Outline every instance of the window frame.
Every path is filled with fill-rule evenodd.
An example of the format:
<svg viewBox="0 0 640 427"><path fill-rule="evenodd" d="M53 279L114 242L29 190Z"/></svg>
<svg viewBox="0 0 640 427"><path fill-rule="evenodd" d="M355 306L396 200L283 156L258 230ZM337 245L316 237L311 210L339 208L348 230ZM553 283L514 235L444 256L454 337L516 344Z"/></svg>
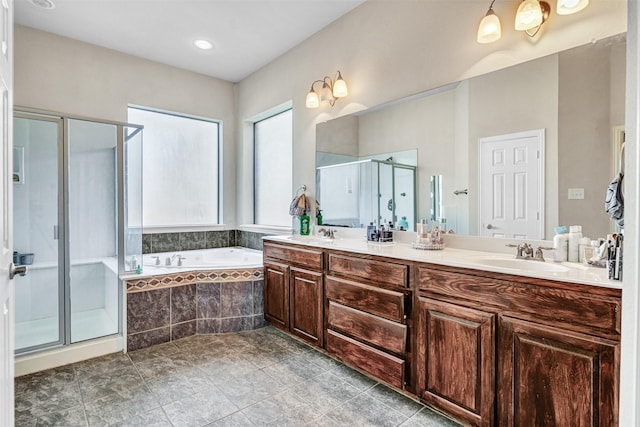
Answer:
<svg viewBox="0 0 640 427"><path fill-rule="evenodd" d="M257 213L256 169L257 161L256 150L256 125L259 123L290 111L291 113L291 125L292 129L291 146L291 156L290 160L291 168L291 181L293 187L293 108L291 102L288 102L273 108L253 118L251 122L252 130L252 168L252 202L253 206L252 213L252 223L244 226L254 230L267 230L275 232L289 231L293 228L292 226L260 224L256 223Z"/></svg>
<svg viewBox="0 0 640 427"><path fill-rule="evenodd" d="M217 196L217 223L205 224L193 224L158 226L146 226L143 219L142 228L145 233L189 232L219 230L225 229L223 214L223 196L222 192L223 172L223 147L224 143L223 138L223 121L219 119L215 119L208 117L145 106L134 104L127 104L127 116L128 118L130 109L135 109L158 114L163 114L176 117L202 121L210 123L215 123L217 126L217 162L216 166L218 175L216 192ZM143 207L144 212L144 177L142 181ZM143 138L143 152L144 150L144 136Z"/></svg>

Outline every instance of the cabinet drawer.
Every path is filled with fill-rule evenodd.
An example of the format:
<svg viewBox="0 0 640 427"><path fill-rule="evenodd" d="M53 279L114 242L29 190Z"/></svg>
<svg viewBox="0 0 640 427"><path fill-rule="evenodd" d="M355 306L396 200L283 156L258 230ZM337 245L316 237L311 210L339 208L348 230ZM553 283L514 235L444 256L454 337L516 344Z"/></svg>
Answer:
<svg viewBox="0 0 640 427"><path fill-rule="evenodd" d="M296 248L265 242L263 249L264 257L286 261L293 264L297 264L306 267L321 270L323 267L323 252L315 250L303 248Z"/></svg>
<svg viewBox="0 0 640 427"><path fill-rule="evenodd" d="M378 261L348 256L329 253L328 260L328 269L330 273L355 277L396 286L408 287L408 266L384 261Z"/></svg>
<svg viewBox="0 0 640 427"><path fill-rule="evenodd" d="M328 328L341 332L349 336L366 342L375 346L397 354L402 354L406 352L407 330L407 326L383 318L330 301L329 300L328 321Z"/></svg>
<svg viewBox="0 0 640 427"><path fill-rule="evenodd" d="M613 297L588 294L589 287L585 286L585 291L556 288L546 285L538 285L532 277L530 284L494 279L467 274L441 271L420 267L418 273L418 282L420 290L441 295L445 298L454 296L460 304L465 304L462 298L475 306L479 304L488 305L501 309L504 314L565 327L576 331L599 335L604 333L609 336L620 336L620 300Z"/></svg>
<svg viewBox="0 0 640 427"><path fill-rule="evenodd" d="M326 340L326 347L327 351L347 363L369 373L378 378L400 389L404 389L405 367L405 361L401 359L354 340L339 333L328 329Z"/></svg>
<svg viewBox="0 0 640 427"><path fill-rule="evenodd" d="M327 299L374 314L381 317L397 322L404 322L406 317L405 306L405 293L367 285L326 275L326 295Z"/></svg>

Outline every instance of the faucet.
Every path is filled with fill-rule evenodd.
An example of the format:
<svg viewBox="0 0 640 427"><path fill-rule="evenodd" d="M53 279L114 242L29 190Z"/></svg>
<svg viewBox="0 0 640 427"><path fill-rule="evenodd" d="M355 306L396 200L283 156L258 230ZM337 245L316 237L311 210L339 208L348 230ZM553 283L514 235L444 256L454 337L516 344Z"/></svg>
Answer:
<svg viewBox="0 0 640 427"><path fill-rule="evenodd" d="M543 251L546 250L554 250L554 248L552 247L545 247L539 246L536 250L534 260L539 261L545 262L544 256L543 255Z"/></svg>
<svg viewBox="0 0 640 427"><path fill-rule="evenodd" d="M179 254L174 254L170 257L167 257L165 260L165 265L167 266L171 266L175 258L178 258L177 266L182 266L182 260L186 259L186 257L183 257Z"/></svg>
<svg viewBox="0 0 640 427"><path fill-rule="evenodd" d="M334 239L335 237L336 230L330 228L326 229L325 228L321 228L316 231L321 234L325 237L330 239Z"/></svg>
<svg viewBox="0 0 640 427"><path fill-rule="evenodd" d="M552 250L555 248L538 246L534 254L532 246L528 243L524 242L519 244L508 244L505 246L512 247L516 247L517 251L516 258L519 259L539 261L545 262L543 254L543 250Z"/></svg>
<svg viewBox="0 0 640 427"><path fill-rule="evenodd" d="M516 247L517 249L516 259L529 259L533 258L533 249L531 245L525 242L518 244L508 244L505 246L510 247Z"/></svg>

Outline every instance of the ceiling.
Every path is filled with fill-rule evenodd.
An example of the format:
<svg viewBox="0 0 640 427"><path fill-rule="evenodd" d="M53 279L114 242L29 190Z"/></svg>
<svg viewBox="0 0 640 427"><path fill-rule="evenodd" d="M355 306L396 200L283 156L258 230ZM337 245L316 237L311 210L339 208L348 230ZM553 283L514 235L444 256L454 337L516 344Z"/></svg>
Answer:
<svg viewBox="0 0 640 427"><path fill-rule="evenodd" d="M56 8L46 9L36 6L29 0L15 0L15 23L112 49L136 56L233 82L238 82L362 3L365 0L51 0ZM206 39L214 43L214 48L205 52L194 47L193 41L199 38Z"/></svg>

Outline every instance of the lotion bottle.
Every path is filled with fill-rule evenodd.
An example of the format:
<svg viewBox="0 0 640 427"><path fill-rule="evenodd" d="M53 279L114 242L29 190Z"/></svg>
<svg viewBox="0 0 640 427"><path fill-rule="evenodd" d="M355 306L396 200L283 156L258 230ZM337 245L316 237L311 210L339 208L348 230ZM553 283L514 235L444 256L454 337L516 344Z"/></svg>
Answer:
<svg viewBox="0 0 640 427"><path fill-rule="evenodd" d="M582 229L580 225L570 226L569 234L568 257L568 262L579 262L579 245L582 238Z"/></svg>
<svg viewBox="0 0 640 427"><path fill-rule="evenodd" d="M553 241L554 253L554 261L559 262L564 262L568 260L568 251L569 235L566 233L560 233L555 235Z"/></svg>

